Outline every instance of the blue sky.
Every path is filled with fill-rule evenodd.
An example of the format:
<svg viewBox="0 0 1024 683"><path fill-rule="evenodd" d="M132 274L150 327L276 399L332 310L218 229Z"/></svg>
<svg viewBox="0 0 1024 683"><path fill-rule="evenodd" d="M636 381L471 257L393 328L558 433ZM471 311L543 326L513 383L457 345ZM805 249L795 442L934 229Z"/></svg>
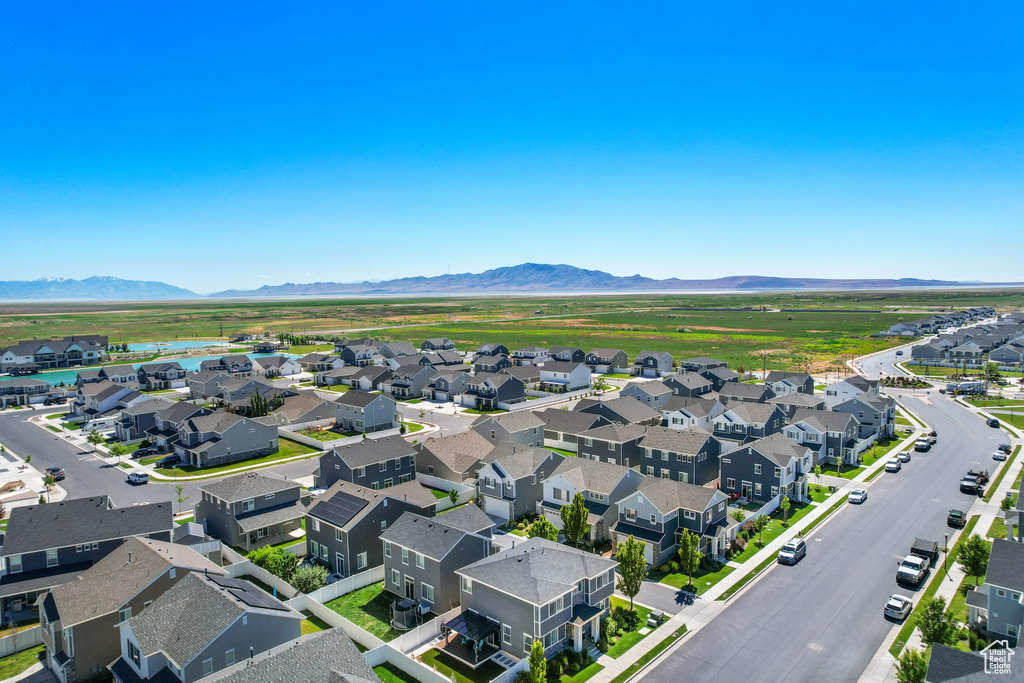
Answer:
<svg viewBox="0 0 1024 683"><path fill-rule="evenodd" d="M323 3L3 3L0 7L0 236L6 252L0 279L103 275L160 280L202 292L292 281L345 281L475 271L527 261L565 263L627 275L698 278L738 274L1024 280L1019 255L1024 216L1024 4L1000 0L987 3Z"/></svg>

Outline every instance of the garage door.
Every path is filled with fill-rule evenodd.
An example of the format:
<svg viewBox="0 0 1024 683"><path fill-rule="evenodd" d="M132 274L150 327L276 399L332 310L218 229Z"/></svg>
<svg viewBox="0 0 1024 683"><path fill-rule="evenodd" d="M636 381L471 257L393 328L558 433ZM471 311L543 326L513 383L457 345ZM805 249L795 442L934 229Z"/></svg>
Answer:
<svg viewBox="0 0 1024 683"><path fill-rule="evenodd" d="M654 547L651 543L643 542L643 552L645 560L648 564L654 564ZM629 536L625 535L617 534L616 543L620 544L628 540Z"/></svg>
<svg viewBox="0 0 1024 683"><path fill-rule="evenodd" d="M484 512L489 515L495 516L506 520L510 518L510 506L509 502L489 496L483 496L484 506Z"/></svg>

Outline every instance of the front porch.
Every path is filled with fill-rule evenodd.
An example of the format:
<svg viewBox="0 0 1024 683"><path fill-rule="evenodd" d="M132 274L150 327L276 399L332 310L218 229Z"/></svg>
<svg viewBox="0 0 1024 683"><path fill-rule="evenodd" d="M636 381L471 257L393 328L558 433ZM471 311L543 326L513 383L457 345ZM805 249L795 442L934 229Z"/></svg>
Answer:
<svg viewBox="0 0 1024 683"><path fill-rule="evenodd" d="M570 629L569 636L569 645L575 652L581 652L589 648L600 640L600 626L602 610L601 608L583 604L573 606L572 617L568 623Z"/></svg>

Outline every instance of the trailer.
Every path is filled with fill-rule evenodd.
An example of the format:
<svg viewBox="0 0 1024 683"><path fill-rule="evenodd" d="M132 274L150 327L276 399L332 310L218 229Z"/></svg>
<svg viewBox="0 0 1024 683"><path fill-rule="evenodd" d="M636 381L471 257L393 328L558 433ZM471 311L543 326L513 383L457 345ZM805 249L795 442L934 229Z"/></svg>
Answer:
<svg viewBox="0 0 1024 683"><path fill-rule="evenodd" d="M939 556L938 545L936 541L934 541L916 538L911 548L911 554L926 558L933 564L937 562Z"/></svg>

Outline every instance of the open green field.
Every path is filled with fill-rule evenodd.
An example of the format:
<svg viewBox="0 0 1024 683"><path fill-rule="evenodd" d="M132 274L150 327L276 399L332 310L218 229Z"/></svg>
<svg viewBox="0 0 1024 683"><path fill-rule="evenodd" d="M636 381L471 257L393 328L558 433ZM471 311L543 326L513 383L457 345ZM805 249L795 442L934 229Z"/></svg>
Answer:
<svg viewBox="0 0 1024 683"><path fill-rule="evenodd" d="M365 334L415 342L431 336L449 336L465 349L487 341L500 341L514 348L525 345L612 346L633 354L643 349L666 349L678 358L708 354L747 368L761 368L761 352L769 352L769 368L826 370L845 358L877 350L905 341L867 338L901 319L912 320L932 312L982 304L1007 308L1024 306L1024 293L1019 290L952 290L901 292L823 292L708 294L593 296L567 294L563 297L274 300L12 304L0 306L0 346L14 340L72 334L108 334L112 343L224 337L237 332L295 333L340 337L353 328L385 328ZM730 310L694 310L699 307Z"/></svg>

